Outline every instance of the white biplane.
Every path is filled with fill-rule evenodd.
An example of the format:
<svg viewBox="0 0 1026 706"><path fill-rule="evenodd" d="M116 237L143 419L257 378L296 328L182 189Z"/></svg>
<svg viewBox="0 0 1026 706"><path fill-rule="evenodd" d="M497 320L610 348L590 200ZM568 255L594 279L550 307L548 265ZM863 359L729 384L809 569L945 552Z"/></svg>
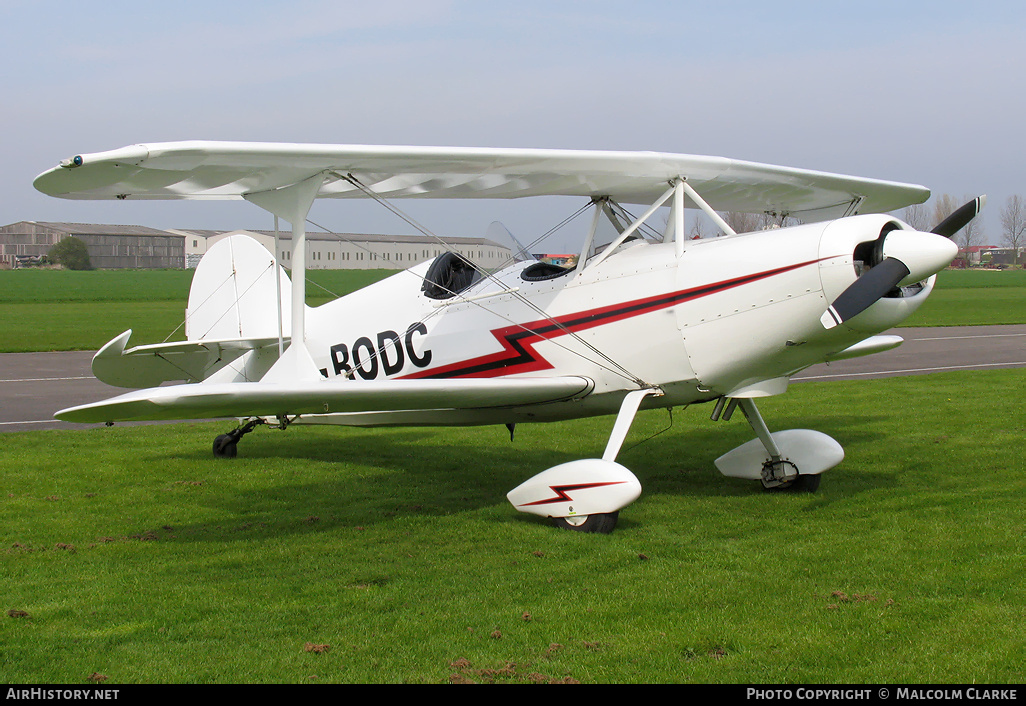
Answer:
<svg viewBox="0 0 1026 706"><path fill-rule="evenodd" d="M920 186L712 157L641 152L350 146L215 142L145 144L75 157L36 177L36 189L68 199L244 199L292 224L292 282L269 251L244 235L227 238L209 250L195 272L187 310L186 341L127 347L130 330L108 343L93 357L93 373L108 384L138 389L105 401L58 411L55 417L71 422L237 418L239 426L214 440L214 455L235 457L240 438L260 424L413 425L507 425L616 414L602 458L579 459L543 471L508 494L513 506L580 531L612 532L619 511L641 494L637 477L615 461L637 410L711 403L713 420L728 419L739 406L757 437L715 460L722 474L760 482L767 489L816 490L822 472L841 462L844 450L833 438L812 430L769 431L754 400L784 392L792 375L814 364L884 351L902 343L899 336L879 335L913 313L931 293L936 276L958 253L951 236L980 212L984 197L971 201L928 232L919 232L886 212L927 200L930 191ZM546 195L578 196L593 215L575 264L562 267L526 258L491 272L450 251L323 306L306 307L306 226L309 209L317 198L373 198L394 210L397 199L511 199ZM737 234L719 215L723 210L799 218L801 225ZM689 241L684 227L685 205L701 210L727 236ZM616 233L604 247L595 232L608 219ZM642 204L641 216L626 216L621 204ZM670 214L653 229L656 212Z"/></svg>

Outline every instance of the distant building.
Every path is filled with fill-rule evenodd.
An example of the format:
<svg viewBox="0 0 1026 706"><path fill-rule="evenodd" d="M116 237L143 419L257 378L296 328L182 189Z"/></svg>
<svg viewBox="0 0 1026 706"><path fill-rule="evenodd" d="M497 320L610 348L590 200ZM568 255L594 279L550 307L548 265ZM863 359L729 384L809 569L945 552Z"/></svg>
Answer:
<svg viewBox="0 0 1026 706"><path fill-rule="evenodd" d="M308 269L403 269L434 258L447 250L457 252L485 269L494 269L505 263L512 256L509 248L484 238L447 238L444 243L427 236L416 236L307 232L306 265ZM213 231L176 229L169 232L185 236L185 256L189 267L194 267L206 250L219 240L232 235L245 234L259 241L269 252L274 252L274 231L258 230ZM287 268L292 267L292 248L291 231L283 228L278 235L278 260Z"/></svg>
<svg viewBox="0 0 1026 706"><path fill-rule="evenodd" d="M988 244L983 246L972 246L960 249L955 262L962 261L964 265L972 267L980 265L984 255L989 252L997 248Z"/></svg>
<svg viewBox="0 0 1026 706"><path fill-rule="evenodd" d="M1010 247L998 247L990 250L991 259L991 264L996 265L1013 265L1017 263L1021 265L1026 261L1026 252L1026 248L1019 248L1017 254L1015 249Z"/></svg>
<svg viewBox="0 0 1026 706"><path fill-rule="evenodd" d="M960 250L959 259L965 261L968 266L993 265L1013 265L1016 260L1014 249L1009 247L1002 247L990 245L984 246L973 246ZM1024 258L1024 248L1019 248L1018 263L1026 262Z"/></svg>
<svg viewBox="0 0 1026 706"><path fill-rule="evenodd" d="M18 257L27 258L43 256L59 241L68 236L73 236L83 241L87 247L92 266L99 269L147 268L148 269L185 267L183 236L165 231L142 226L23 221L0 227L0 263L11 268Z"/></svg>
<svg viewBox="0 0 1026 706"><path fill-rule="evenodd" d="M19 258L24 261L44 255L61 239L73 235L87 245L92 265L99 269L147 268L194 268L202 256L217 240L236 234L247 234L262 243L270 252L274 252L274 232L242 230L227 231L174 229L165 230L136 226L23 221L0 227L0 266L13 267ZM494 269L510 259L510 249L484 238L449 238L443 243L426 236L407 236L325 233L307 233L307 269L403 269L433 258L447 250L455 251L486 269ZM279 234L278 258L284 267L291 268L292 260L291 230L282 230Z"/></svg>

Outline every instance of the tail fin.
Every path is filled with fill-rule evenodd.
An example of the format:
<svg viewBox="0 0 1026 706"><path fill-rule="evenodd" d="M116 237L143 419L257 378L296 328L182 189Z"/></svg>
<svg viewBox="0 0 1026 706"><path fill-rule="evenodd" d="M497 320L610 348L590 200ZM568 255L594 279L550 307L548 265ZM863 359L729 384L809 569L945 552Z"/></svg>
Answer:
<svg viewBox="0 0 1026 706"><path fill-rule="evenodd" d="M288 277L277 265L275 257L255 239L244 235L234 235L217 242L204 256L197 267L192 282L186 314L186 336L188 340L277 337L279 333L279 287L275 281L275 273L279 275L281 303L280 308L281 333L287 338L291 331L291 289Z"/></svg>
<svg viewBox="0 0 1026 706"><path fill-rule="evenodd" d="M154 387L166 382L183 380L193 382L208 380L217 374L220 381L259 379L277 359L279 343L278 287L274 275L278 271L281 297L281 333L285 341L289 340L291 329L291 290L288 277L265 248L249 236L235 235L218 242L207 252L194 273L186 316L186 340L127 348L131 329L106 344L93 358L92 371L97 378L111 385L133 388ZM228 365L241 358L240 364Z"/></svg>

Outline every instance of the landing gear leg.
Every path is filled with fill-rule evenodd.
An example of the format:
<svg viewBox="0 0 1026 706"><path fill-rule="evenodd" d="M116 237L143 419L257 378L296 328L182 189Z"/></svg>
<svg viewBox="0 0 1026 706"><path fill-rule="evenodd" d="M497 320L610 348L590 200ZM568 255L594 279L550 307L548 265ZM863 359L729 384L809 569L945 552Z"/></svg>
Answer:
<svg viewBox="0 0 1026 706"><path fill-rule="evenodd" d="M609 534L617 524L619 510L635 500L641 493L641 484L630 471L615 461L642 400L647 396L664 394L657 388L645 388L630 392L625 396L604 453L601 459L581 459L558 465L540 473L508 493L507 498L518 510L551 518L557 527L578 532Z"/></svg>
<svg viewBox="0 0 1026 706"><path fill-rule="evenodd" d="M245 434L249 433L257 426L265 423L263 419L258 418L250 421L225 434L218 435L213 442L213 456L220 458L235 458L237 455L237 444Z"/></svg>
<svg viewBox="0 0 1026 706"><path fill-rule="evenodd" d="M762 466L761 480L764 490L771 491L814 492L819 488L820 474L801 475L798 466L783 455L771 434L753 400L749 399L737 399L743 413L770 457Z"/></svg>

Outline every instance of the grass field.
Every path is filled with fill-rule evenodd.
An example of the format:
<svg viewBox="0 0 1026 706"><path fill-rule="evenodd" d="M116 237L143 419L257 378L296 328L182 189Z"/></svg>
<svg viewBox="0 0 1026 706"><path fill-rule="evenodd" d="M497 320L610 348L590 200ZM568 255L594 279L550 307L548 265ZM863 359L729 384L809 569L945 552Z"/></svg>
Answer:
<svg viewBox="0 0 1026 706"><path fill-rule="evenodd" d="M130 327L133 331L131 345L184 339L183 321L193 270L98 270L86 272L24 269L0 271L0 352L17 352L71 350L95 350ZM307 303L316 306L368 285L394 273L390 270L310 270L308 274Z"/></svg>
<svg viewBox="0 0 1026 706"><path fill-rule="evenodd" d="M0 271L0 353L48 350L95 350L128 328L133 328L132 345L184 338L182 324L192 272L187 270L142 271L126 270L79 272L47 270ZM940 273L937 288L922 308L906 322L907 326L975 325L986 324L1026 324L1026 271L948 271ZM315 306L355 290L394 273L388 270L310 270L307 303Z"/></svg>
<svg viewBox="0 0 1026 706"><path fill-rule="evenodd" d="M902 325L906 326L941 326L1007 324L1026 324L1026 270L946 270L939 274L936 288L924 305Z"/></svg>
<svg viewBox="0 0 1026 706"><path fill-rule="evenodd" d="M520 427L513 445L503 428L373 430L306 428L251 433L233 461L211 457L211 438L231 424L184 424L5 434L0 456L4 485L0 511L5 540L0 551L0 664L7 683L85 683L93 673L109 677L104 685L139 682L397 683L580 681L586 683L682 682L735 683L1021 683L1026 676L1026 593L1024 419L1019 398L1024 372L1013 370L800 385L760 405L771 428L814 427L839 439L848 454L815 495L766 494L753 483L720 477L712 459L752 436L744 421L712 423L704 406L675 414L673 430L646 441L666 427L666 412L645 412L636 422L619 460L637 473L645 489L611 536L564 533L507 505L505 492L548 465L602 452L612 419Z"/></svg>

